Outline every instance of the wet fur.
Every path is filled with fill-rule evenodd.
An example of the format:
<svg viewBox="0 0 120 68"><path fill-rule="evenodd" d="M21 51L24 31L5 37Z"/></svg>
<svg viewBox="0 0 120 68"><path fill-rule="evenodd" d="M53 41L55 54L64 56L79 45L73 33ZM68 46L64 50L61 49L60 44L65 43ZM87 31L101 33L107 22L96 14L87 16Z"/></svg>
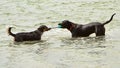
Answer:
<svg viewBox="0 0 120 68"><path fill-rule="evenodd" d="M9 27L8 30L8 34L14 37L14 41L18 42L29 41L41 40L41 37L44 31L47 31L51 29L46 26L43 25L41 26L36 30L31 32L22 32L14 34L11 32L12 27Z"/></svg>
<svg viewBox="0 0 120 68"><path fill-rule="evenodd" d="M105 29L104 25L110 23L112 21L113 17L115 14L115 13L111 16L110 20L107 21L103 23L98 22L94 22L87 24L84 25L80 24L76 24L70 21L66 20L62 21L62 23L57 24L63 26L60 28L66 28L72 33L72 37L86 37L93 33L95 33L97 37L98 36L104 36L105 34Z"/></svg>

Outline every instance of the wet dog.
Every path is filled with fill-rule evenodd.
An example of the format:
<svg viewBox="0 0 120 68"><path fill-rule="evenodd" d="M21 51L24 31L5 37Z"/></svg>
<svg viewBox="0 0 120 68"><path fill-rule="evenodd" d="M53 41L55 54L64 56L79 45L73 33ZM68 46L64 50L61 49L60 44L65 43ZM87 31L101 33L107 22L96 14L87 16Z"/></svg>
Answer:
<svg viewBox="0 0 120 68"><path fill-rule="evenodd" d="M81 24L76 24L70 21L66 20L62 21L63 22L58 24L58 26L61 28L66 28L72 33L72 37L86 37L93 33L95 33L97 37L98 36L104 36L105 34L105 29L104 25L105 25L111 22L113 18L113 16L116 14L114 13L109 20L103 23L97 22L92 22L88 24L83 25Z"/></svg>
<svg viewBox="0 0 120 68"><path fill-rule="evenodd" d="M43 32L50 30L51 28L46 27L48 26L43 25L41 26L36 30L31 32L24 32L13 34L11 31L12 27L9 27L8 30L8 34L14 37L14 41L18 42L29 41L41 40L41 35L42 37Z"/></svg>

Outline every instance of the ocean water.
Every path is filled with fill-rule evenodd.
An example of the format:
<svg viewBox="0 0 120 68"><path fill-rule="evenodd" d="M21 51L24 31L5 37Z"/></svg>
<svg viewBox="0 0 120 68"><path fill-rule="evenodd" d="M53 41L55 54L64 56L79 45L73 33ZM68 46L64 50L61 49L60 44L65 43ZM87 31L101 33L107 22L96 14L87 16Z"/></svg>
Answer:
<svg viewBox="0 0 120 68"><path fill-rule="evenodd" d="M0 0L0 68L120 68L120 5L119 7L120 0ZM95 35L94 34L89 37L79 38L75 39L71 38L71 33L66 29L60 29L60 28L49 30L51 31L46 32L42 35L42 39L41 41L25 42L17 43L13 41L13 37L9 36L7 33L7 28L11 26L14 27L12 30L13 33L22 32L32 31L37 29L40 25L46 25L49 27L56 27L58 23L59 23L64 20L69 20L76 23L81 24L86 24L90 22L96 22L96 21L100 22L104 22L108 20L114 12L116 14L113 19L109 24L105 25L106 29L106 36L104 37L95 37Z"/></svg>

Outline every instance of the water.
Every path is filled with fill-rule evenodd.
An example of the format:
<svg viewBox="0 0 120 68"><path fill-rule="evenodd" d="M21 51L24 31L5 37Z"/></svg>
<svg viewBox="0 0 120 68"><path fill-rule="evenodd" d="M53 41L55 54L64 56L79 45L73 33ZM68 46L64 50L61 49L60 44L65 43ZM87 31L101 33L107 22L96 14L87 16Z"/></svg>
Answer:
<svg viewBox="0 0 120 68"><path fill-rule="evenodd" d="M119 6L120 0L68 0L17 0L0 0L0 52L0 68L120 68L120 18L120 11ZM65 29L54 29L44 33L42 37L42 41L26 42L21 43L17 43L13 42L13 38L14 37L8 36L6 29L11 26L16 27L11 31L15 33L25 31L32 31L36 29L38 27L43 24L48 26L51 27L56 27L58 23L62 22L61 21L66 19L76 23L83 24L84 24L95 21L103 22L109 19L110 17L113 13L117 13L112 22L106 25L106 36L104 37L94 37L94 34L89 37L83 38L72 39L69 31Z"/></svg>

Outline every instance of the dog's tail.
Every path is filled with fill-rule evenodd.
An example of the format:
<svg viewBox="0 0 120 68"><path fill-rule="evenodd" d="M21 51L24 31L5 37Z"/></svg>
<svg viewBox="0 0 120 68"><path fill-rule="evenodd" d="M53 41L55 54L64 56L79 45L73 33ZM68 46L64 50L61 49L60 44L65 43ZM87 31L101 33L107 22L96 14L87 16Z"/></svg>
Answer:
<svg viewBox="0 0 120 68"><path fill-rule="evenodd" d="M11 30L13 27L9 27L8 30L8 34L14 37L15 37L15 34L12 33Z"/></svg>
<svg viewBox="0 0 120 68"><path fill-rule="evenodd" d="M109 20L104 23L103 24L103 25L107 24L112 21L114 15L116 15L116 13L115 13L111 16L110 20Z"/></svg>

